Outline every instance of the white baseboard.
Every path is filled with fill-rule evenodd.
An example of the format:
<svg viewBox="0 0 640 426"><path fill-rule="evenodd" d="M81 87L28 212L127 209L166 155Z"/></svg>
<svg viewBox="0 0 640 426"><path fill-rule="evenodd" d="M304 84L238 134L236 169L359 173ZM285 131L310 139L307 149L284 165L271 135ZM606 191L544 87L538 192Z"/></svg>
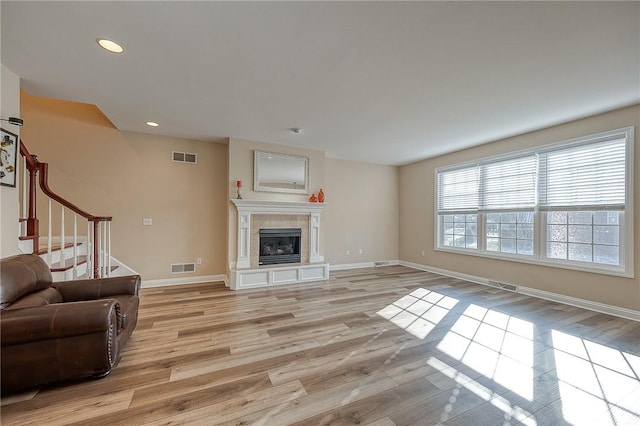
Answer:
<svg viewBox="0 0 640 426"><path fill-rule="evenodd" d="M144 288L166 286L192 284L210 282L224 282L226 286L228 282L227 276L222 274L217 275L199 276L184 277L164 279L148 280L142 280L141 288Z"/></svg>
<svg viewBox="0 0 640 426"><path fill-rule="evenodd" d="M520 286L519 289L519 293L557 302L611 315L640 322L640 311L637 311L629 309L573 297L531 288Z"/></svg>
<svg viewBox="0 0 640 426"><path fill-rule="evenodd" d="M370 262L366 262L347 264L330 264L330 271L337 271L342 270L355 269L370 268L378 266L388 266L399 265L401 261L395 260L386 260L382 261ZM384 262L384 265L375 265L379 262Z"/></svg>
<svg viewBox="0 0 640 426"><path fill-rule="evenodd" d="M517 292L523 294L555 302L578 307L627 319L636 321L640 321L640 311L633 310L583 299L573 297L510 283L506 283L517 287ZM400 261L401 265L425 271L447 276L488 286L494 287L487 278L456 272L405 261Z"/></svg>
<svg viewBox="0 0 640 426"><path fill-rule="evenodd" d="M411 262L401 261L400 262L401 265L424 271L459 279L472 282L479 284L485 285L489 285L489 281L488 279L472 275L442 269L428 266Z"/></svg>

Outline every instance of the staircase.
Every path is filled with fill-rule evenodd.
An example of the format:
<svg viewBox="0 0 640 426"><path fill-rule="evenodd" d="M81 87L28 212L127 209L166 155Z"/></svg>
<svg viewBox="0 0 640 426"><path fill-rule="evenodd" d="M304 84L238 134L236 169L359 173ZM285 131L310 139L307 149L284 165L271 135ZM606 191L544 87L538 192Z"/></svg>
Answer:
<svg viewBox="0 0 640 426"><path fill-rule="evenodd" d="M48 185L48 164L39 161L35 155L30 154L25 145L20 140L20 152L22 159L22 175L19 180L21 191L21 211L19 241L18 247L20 252L37 254L44 259L51 269L54 281L61 281L79 279L90 279L135 274L133 270L115 259L111 255L111 225L112 217L92 215L52 191ZM48 204L46 218L38 218L37 209L38 198Z"/></svg>

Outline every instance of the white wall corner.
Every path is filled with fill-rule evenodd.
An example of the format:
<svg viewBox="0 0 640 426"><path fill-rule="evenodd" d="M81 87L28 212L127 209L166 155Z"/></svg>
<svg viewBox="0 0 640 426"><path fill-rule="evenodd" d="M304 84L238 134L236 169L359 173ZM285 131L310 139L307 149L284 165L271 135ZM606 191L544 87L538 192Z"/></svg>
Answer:
<svg viewBox="0 0 640 426"><path fill-rule="evenodd" d="M20 235L19 216L19 199L20 195L17 184L16 187L0 186L0 257L6 257L20 253L18 236ZM18 75L14 73L3 65L1 65L0 80L0 92L2 95L0 98L0 110L3 117L15 116L20 117L20 79ZM6 130L16 134L20 138L20 127L7 123L3 123L2 127ZM16 147L17 164L16 179L20 176L21 170L21 159L19 155L19 147Z"/></svg>

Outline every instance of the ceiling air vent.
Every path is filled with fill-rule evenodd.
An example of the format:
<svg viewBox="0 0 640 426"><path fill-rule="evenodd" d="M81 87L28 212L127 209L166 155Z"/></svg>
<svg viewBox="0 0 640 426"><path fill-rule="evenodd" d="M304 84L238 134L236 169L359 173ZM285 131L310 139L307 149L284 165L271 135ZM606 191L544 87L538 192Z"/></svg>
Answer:
<svg viewBox="0 0 640 426"><path fill-rule="evenodd" d="M197 154L193 153L189 153L174 151L172 151L172 161L175 162L194 164L198 163L197 162Z"/></svg>
<svg viewBox="0 0 640 426"><path fill-rule="evenodd" d="M195 272L195 263L187 263L183 264L171 264L171 272L172 274L181 273L186 273Z"/></svg>

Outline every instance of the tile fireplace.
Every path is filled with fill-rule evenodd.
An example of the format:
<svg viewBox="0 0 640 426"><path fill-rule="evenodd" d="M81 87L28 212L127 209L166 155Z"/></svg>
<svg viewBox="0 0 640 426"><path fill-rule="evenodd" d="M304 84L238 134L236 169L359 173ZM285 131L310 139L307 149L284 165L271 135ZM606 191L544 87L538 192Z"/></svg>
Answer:
<svg viewBox="0 0 640 426"><path fill-rule="evenodd" d="M321 203L231 199L237 210L237 253L236 260L230 262L230 278L229 287L233 289L252 288L324 280L329 279L329 267L320 251L321 224L320 217L325 204ZM272 232L276 234L293 230L300 231L296 248L295 241L286 241L280 237L265 244L260 239L269 238L268 234ZM260 231L268 230L265 234Z"/></svg>

